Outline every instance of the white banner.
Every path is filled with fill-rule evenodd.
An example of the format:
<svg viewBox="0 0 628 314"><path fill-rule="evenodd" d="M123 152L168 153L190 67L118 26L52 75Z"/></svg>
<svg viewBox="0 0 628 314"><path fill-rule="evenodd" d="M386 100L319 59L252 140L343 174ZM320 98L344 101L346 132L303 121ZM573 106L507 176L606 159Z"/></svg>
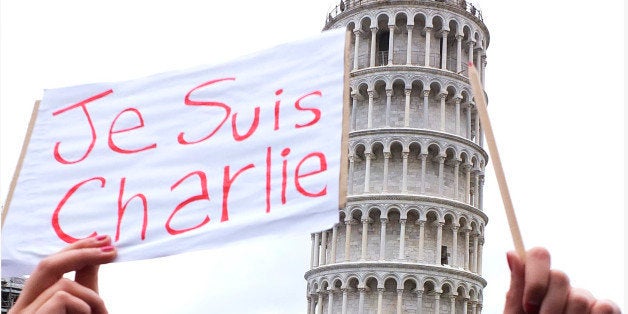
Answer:
<svg viewBox="0 0 628 314"><path fill-rule="evenodd" d="M284 45L228 63L122 82L93 84L45 91L2 232L2 277L29 274L40 259L79 239L95 234L110 234L119 250L118 261L145 259L216 247L260 235L295 233L307 233L331 227L338 219L338 190L342 112L344 30L334 30L310 39Z"/></svg>

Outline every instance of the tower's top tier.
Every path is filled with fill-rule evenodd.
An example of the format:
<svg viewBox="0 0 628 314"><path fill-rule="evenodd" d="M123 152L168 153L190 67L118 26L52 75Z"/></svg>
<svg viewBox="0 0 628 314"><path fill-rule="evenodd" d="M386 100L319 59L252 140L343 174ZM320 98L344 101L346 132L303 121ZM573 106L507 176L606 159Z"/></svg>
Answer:
<svg viewBox="0 0 628 314"><path fill-rule="evenodd" d="M467 0L340 0L336 6L331 9L326 18L324 30L338 27L337 23L347 17L359 11L367 10L371 11L375 8L381 8L387 6L394 6L398 7L411 6L423 6L427 8L434 8L440 11L444 10L457 13L465 16L469 19L474 21L484 31L485 35L484 49L488 48L489 36L489 32L483 22L482 12L471 2Z"/></svg>

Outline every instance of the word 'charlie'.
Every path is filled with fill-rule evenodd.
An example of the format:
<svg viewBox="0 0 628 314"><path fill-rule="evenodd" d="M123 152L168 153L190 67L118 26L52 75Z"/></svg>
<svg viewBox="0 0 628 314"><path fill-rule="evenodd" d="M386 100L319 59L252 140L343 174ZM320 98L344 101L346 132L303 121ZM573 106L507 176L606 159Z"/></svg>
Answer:
<svg viewBox="0 0 628 314"><path fill-rule="evenodd" d="M287 204L287 188L293 188L305 197L319 197L327 194L327 186L307 187L303 180L307 177L322 173L327 170L326 156L321 151L314 151L302 156L298 156L299 161L292 167L287 158L292 150L285 146L281 151L281 204ZM243 142L250 138L258 129L260 121L260 107L255 107L253 121L246 132L240 132L237 127L237 115L228 104L216 101L208 101L192 99L192 94L196 91L223 82L235 81L234 77L229 77L207 81L191 89L185 96L184 101L185 105L220 109L225 113L221 120L202 137L194 138L181 129L176 137L178 144L182 146L194 145L208 141L222 128L231 117L231 136L235 142ZM204 170L196 170L184 174L168 187L172 193L183 184L198 186L198 194L187 197L172 209L163 227L171 235L176 235L200 228L211 222L209 215L199 215L196 225L181 227L174 226L177 214L188 205L197 202L210 202L208 176L213 179L215 174ZM271 181L273 165L273 147L266 147L264 158L233 170L230 164L222 167L222 197L220 222L229 222L229 195L239 176L255 172L262 171L265 179L265 192L266 214L271 212ZM158 143L149 141L143 145L135 147L125 147L116 141L116 137L145 127L144 118L139 109L131 107L120 111L110 124L107 139L107 144L110 150L118 154L128 155L158 149ZM89 104L114 93L112 88L79 102L52 112L55 117L72 110L82 110L89 126L89 143L80 157L71 158L63 155L63 141L55 142L53 156L58 163L67 166L80 163L86 160L92 151L98 139L98 133L92 120L93 116L88 109ZM66 233L60 223L60 214L68 201L87 202L92 198L86 193L76 193L82 189L97 184L102 189L112 181L100 176L93 176L77 183L69 188L58 204L52 215L51 221L53 229L59 238L68 243L76 242L80 237ZM145 240L149 217L148 202L147 197L141 192L128 197L125 193L128 177L120 177L117 198L117 218L115 240L119 242L123 217L130 202L134 200L141 202L143 216L140 239ZM322 97L322 92L317 90L300 96L294 103L294 107L297 111L307 113L308 121L294 124L295 129L303 128L315 125L321 119L321 112L317 107L304 107L303 102L312 97ZM281 102L276 100L273 110L274 123L273 130L277 131L280 127L280 112ZM136 120L136 125L121 127L118 122L121 118L127 121L132 118ZM282 95L283 89L275 91L276 96ZM94 231L90 236L98 234Z"/></svg>

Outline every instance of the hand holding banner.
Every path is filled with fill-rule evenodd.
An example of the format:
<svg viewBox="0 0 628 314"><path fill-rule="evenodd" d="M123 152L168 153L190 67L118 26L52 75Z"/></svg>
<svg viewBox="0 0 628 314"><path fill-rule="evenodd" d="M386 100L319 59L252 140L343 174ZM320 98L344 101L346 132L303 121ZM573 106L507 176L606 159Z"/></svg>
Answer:
<svg viewBox="0 0 628 314"><path fill-rule="evenodd" d="M342 115L344 30L323 32L315 38L285 45L228 63L123 82L93 84L45 91L10 204L2 232L2 276L26 274L45 256L79 239L96 234L110 234L119 250L119 261L144 259L215 247L257 235L299 232L307 233L329 227L337 221L341 126Z"/></svg>

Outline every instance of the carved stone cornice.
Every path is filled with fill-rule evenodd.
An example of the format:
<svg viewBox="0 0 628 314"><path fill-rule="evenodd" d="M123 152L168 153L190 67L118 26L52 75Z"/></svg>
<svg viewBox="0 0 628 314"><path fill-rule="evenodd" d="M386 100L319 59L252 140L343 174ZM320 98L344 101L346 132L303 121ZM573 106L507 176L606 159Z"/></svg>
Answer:
<svg viewBox="0 0 628 314"><path fill-rule="evenodd" d="M399 274L399 278L405 278L409 275L414 275L420 277L424 277L429 276L443 279L446 278L461 282L468 282L476 284L484 288L487 283L485 279L478 274L461 269L430 264L407 262L375 261L362 261L358 262L342 262L324 265L307 271L304 276L307 279L314 277L335 276L342 273L363 274L371 274L375 273L384 278L389 274Z"/></svg>
<svg viewBox="0 0 628 314"><path fill-rule="evenodd" d="M368 204L373 203L381 205L381 207L385 207L389 205L381 201L390 201L391 204L397 204L405 202L413 204L421 204L430 207L441 207L445 206L449 209L460 211L465 211L478 216L482 218L485 226L488 222L488 216L477 208L460 201L433 196L405 194L397 194L390 193L386 194L375 194L353 195L347 196L347 207L359 204Z"/></svg>
<svg viewBox="0 0 628 314"><path fill-rule="evenodd" d="M350 71L350 85L353 86L353 80L364 77L373 76L381 76L381 74L386 73L406 74L410 77L417 75L428 77L436 77L447 78L464 84L470 88L470 82L467 76L451 71L437 68L414 64L394 64L396 65L367 67Z"/></svg>

